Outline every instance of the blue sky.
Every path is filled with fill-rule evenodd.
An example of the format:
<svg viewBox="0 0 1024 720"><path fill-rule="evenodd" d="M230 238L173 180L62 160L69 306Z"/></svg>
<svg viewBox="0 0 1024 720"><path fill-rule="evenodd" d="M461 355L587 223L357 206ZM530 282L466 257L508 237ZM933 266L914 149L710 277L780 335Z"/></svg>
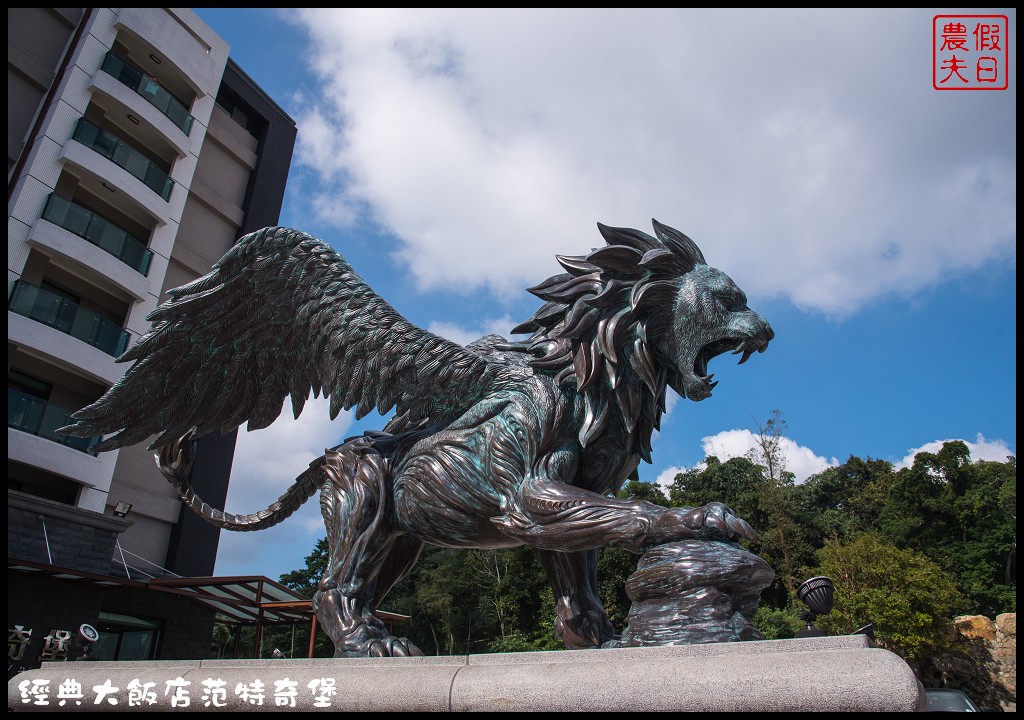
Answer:
<svg viewBox="0 0 1024 720"><path fill-rule="evenodd" d="M559 271L554 254L582 254L602 243L595 223L650 230L651 217L689 234L710 263L733 277L777 332L769 349L740 367L727 355L711 363L719 385L710 399L672 402L640 479L662 482L713 453L723 458L747 452L751 432L777 408L787 421L788 467L800 479L852 455L903 462L917 450L950 438L968 441L975 459L1001 459L1016 452L1016 171L1015 46L1010 48L1010 89L1003 91L951 92L932 89L932 10L301 10L205 8L195 12L231 45L230 56L298 122L298 140L280 223L315 234L338 249L382 297L420 326L463 342L489 332L506 333L539 305L524 289ZM323 403L311 403L297 421L288 414L266 430L241 434L227 504L230 512L253 512L271 502L326 447L385 421L378 416L330 421ZM313 501L294 518L258 536L223 533L216 574L280 574L297 567L324 531ZM1014 37L1015 10L974 10L969 14L1007 14Z"/></svg>

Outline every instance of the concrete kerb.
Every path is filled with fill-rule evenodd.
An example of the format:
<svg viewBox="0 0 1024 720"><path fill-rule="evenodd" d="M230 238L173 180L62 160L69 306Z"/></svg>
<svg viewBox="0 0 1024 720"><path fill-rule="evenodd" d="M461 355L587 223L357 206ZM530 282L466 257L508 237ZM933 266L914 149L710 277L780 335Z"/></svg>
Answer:
<svg viewBox="0 0 1024 720"><path fill-rule="evenodd" d="M701 711L915 711L924 709L924 691L907 664L894 653L875 647L865 635L768 641L443 657L274 660L233 660L45 663L42 668L20 674L8 682L8 707L14 711L305 711L328 710L351 712L406 711Z"/></svg>

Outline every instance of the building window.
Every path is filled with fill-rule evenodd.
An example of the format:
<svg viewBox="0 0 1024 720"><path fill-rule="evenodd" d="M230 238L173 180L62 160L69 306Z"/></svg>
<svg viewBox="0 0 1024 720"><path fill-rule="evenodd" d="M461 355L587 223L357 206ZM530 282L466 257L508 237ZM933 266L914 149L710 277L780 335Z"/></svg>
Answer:
<svg viewBox="0 0 1024 720"><path fill-rule="evenodd" d="M100 636L90 651L90 657L96 660L151 660L156 658L161 628L158 622L123 614L100 612L97 628Z"/></svg>
<svg viewBox="0 0 1024 720"><path fill-rule="evenodd" d="M255 138L259 140L262 130L262 125L255 119L259 116L248 107L246 103L229 88L222 84L216 98L216 103L239 125Z"/></svg>

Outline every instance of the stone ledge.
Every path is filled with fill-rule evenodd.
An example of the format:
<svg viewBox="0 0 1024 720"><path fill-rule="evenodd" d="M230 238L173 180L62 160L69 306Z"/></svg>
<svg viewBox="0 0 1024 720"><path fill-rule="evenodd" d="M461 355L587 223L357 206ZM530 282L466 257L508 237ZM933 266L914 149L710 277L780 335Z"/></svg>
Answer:
<svg viewBox="0 0 1024 720"><path fill-rule="evenodd" d="M132 526L132 522L94 511L69 505L48 499L30 495L19 491L8 489L8 509L16 509L39 515L46 516L97 529L105 532L120 533Z"/></svg>
<svg viewBox="0 0 1024 720"><path fill-rule="evenodd" d="M41 669L19 674L7 682L7 708L16 712L39 711L316 711L370 712L393 711L475 712L483 711L596 712L742 712L845 711L906 712L924 710L924 690L906 664L893 652L872 646L865 635L803 639L587 650L469 655L461 658L377 658L305 660L221 660L162 662L45 663Z"/></svg>
<svg viewBox="0 0 1024 720"><path fill-rule="evenodd" d="M446 657L285 660L233 660L49 663L8 680L8 707L15 711L137 711L141 710L242 711L547 711L756 711L922 711L924 692L908 665L894 653L874 647L865 635L770 641ZM172 705L177 686L188 691L188 706L181 700ZM30 690L46 687L45 706ZM82 698L61 690L79 685Z"/></svg>

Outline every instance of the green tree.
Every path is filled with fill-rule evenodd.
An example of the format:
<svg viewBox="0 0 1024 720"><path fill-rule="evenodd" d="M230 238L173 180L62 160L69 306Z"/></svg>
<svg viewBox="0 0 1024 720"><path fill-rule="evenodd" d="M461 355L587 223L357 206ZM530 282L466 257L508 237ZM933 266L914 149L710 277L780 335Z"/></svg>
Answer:
<svg viewBox="0 0 1024 720"><path fill-rule="evenodd" d="M226 623L217 621L214 625L211 647L210 651L211 657L220 658L229 657L231 652L234 638L234 630L233 626Z"/></svg>
<svg viewBox="0 0 1024 720"><path fill-rule="evenodd" d="M794 638L795 634L803 625L794 608L790 606L783 608L774 608L762 605L758 609L752 621L753 625L759 630L766 640Z"/></svg>
<svg viewBox="0 0 1024 720"><path fill-rule="evenodd" d="M969 479L953 502L953 511L959 524L961 547L956 566L961 586L970 603L967 612L987 615L991 617L1003 612L1015 611L1016 595L1015 561L1016 539L1016 509L1015 500L1016 476L1015 457L1004 463L983 461L972 463L964 469Z"/></svg>
<svg viewBox="0 0 1024 720"><path fill-rule="evenodd" d="M757 478L757 487L759 503L767 517L765 530L758 530L760 536L758 541L762 551L776 560L777 577L790 598L801 581L802 570L805 564L812 556L812 550L807 544L804 537L804 520L801 515L793 474L786 469L785 436L787 426L781 412L775 409L764 423L757 422L758 432L754 437L755 446L749 454L750 459L764 469Z"/></svg>
<svg viewBox="0 0 1024 720"><path fill-rule="evenodd" d="M821 552L821 562L815 573L831 578L835 585L835 606L831 613L818 618L817 625L830 634L848 634L873 622L875 635L880 644L909 660L918 660L928 654L940 652L946 647L949 620L961 601L954 578L920 552L896 547L876 534L865 533L846 543L830 541Z"/></svg>
<svg viewBox="0 0 1024 720"><path fill-rule="evenodd" d="M554 643L553 616L554 602L552 597L550 608L552 616L541 620L541 614L546 608L545 590L550 594L546 576L533 550L525 546L515 548L467 552L465 560L477 593L477 616L482 624L474 635L492 652L499 648L518 647L522 650L535 649Z"/></svg>
<svg viewBox="0 0 1024 720"><path fill-rule="evenodd" d="M287 587L297 592L304 597L313 598L321 578L326 570L328 561L328 554L327 537L318 540L313 550L305 559L305 565L301 568L281 575L278 580Z"/></svg>
<svg viewBox="0 0 1024 720"><path fill-rule="evenodd" d="M618 499L631 500L644 500L663 507L667 507L671 506L670 500L658 484L636 480L629 480L620 490L617 494Z"/></svg>
<svg viewBox="0 0 1024 720"><path fill-rule="evenodd" d="M815 548L822 548L827 540L847 541L859 534L876 527L884 506L888 489L894 482L895 468L886 460L862 459L851 455L844 464L826 469L812 476L804 483L796 487L797 500L804 523L805 537Z"/></svg>
<svg viewBox="0 0 1024 720"><path fill-rule="evenodd" d="M697 507L712 502L724 502L749 523L759 532L767 526L768 516L761 502L758 488L763 470L749 458L739 457L730 458L724 464L717 456L708 456L704 462L704 466L690 469L678 474L669 488L669 496L672 507Z"/></svg>
<svg viewBox="0 0 1024 720"><path fill-rule="evenodd" d="M1015 610L1016 513L1015 504L1016 460L1012 456L1005 462L971 462L968 446L960 440L945 443L937 453L922 452L916 455L912 466L896 472L886 494L886 502L878 518L877 529L894 544L922 552L957 577L965 598L959 613L994 615Z"/></svg>

